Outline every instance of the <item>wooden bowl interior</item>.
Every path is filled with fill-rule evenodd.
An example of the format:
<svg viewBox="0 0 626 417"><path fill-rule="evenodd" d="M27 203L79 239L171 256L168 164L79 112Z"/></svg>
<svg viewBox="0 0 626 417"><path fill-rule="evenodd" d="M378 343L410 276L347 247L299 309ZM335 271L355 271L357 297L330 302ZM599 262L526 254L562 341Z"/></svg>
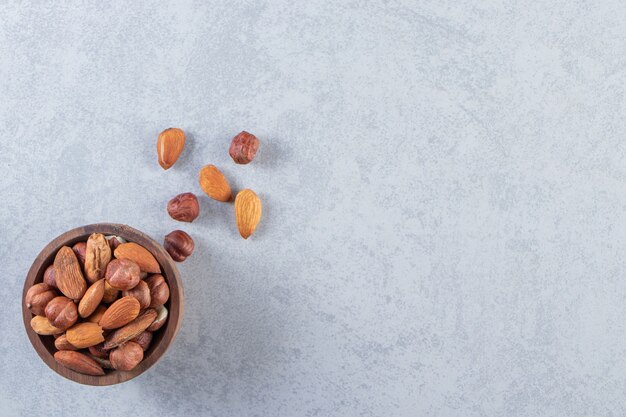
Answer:
<svg viewBox="0 0 626 417"><path fill-rule="evenodd" d="M45 363L56 372L69 379L83 384L101 386L115 384L127 381L141 374L160 359L174 339L182 321L184 307L183 290L179 273L173 260L161 245L143 233L126 225L104 223L85 226L70 231L56 238L45 247L34 262L26 278L22 298L22 305L24 322L27 334L36 351ZM170 297L166 305L168 312L168 318L166 323L162 328L155 332L149 349L145 352L143 361L134 369L126 372L122 371L110 370L103 376L93 376L77 373L56 363L53 356L56 351L54 344L54 336L41 336L35 333L29 325L33 315L25 306L24 299L27 291L32 285L42 282L44 273L47 267L52 264L58 250L63 246L72 246L76 243L86 240L93 233L100 233L120 236L131 242L135 242L143 246L153 254L161 266L162 273L170 289Z"/></svg>

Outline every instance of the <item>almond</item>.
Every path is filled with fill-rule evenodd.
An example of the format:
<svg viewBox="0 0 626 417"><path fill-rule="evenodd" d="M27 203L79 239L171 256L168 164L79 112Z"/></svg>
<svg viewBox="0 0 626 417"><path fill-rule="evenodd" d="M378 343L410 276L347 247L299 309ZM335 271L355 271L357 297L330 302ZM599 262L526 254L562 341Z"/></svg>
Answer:
<svg viewBox="0 0 626 417"><path fill-rule="evenodd" d="M89 316L86 320L87 322L98 323L106 311L107 307L103 305L99 305L101 306L98 306L95 312Z"/></svg>
<svg viewBox="0 0 626 417"><path fill-rule="evenodd" d="M146 249L137 243L132 242L130 243L125 243L118 246L115 250L115 257L118 259L127 259L133 261L139 266L141 271L149 273L160 273L161 270L159 264L154 256Z"/></svg>
<svg viewBox="0 0 626 417"><path fill-rule="evenodd" d="M140 311L140 306L139 301L135 298L130 296L126 296L114 302L106 311L99 322L100 326L105 330L116 329L125 325L137 318Z"/></svg>
<svg viewBox="0 0 626 417"><path fill-rule="evenodd" d="M74 371L84 374L96 376L100 376L104 375L104 371L100 365L91 358L84 354L78 352L66 350L55 352L54 356L55 360L60 364Z"/></svg>
<svg viewBox="0 0 626 417"><path fill-rule="evenodd" d="M234 205L236 221L241 236L246 240L254 232L262 214L262 206L261 201L257 195L250 189L244 189L237 194Z"/></svg>
<svg viewBox="0 0 626 417"><path fill-rule="evenodd" d="M59 350L77 350L77 348L68 342L65 334L63 334L56 339L54 343L56 348Z"/></svg>
<svg viewBox="0 0 626 417"><path fill-rule="evenodd" d="M54 327L45 316L34 316L31 320L31 327L37 334L42 335L49 335L62 334L64 330ZM156 310L155 312L155 318L156 316Z"/></svg>
<svg viewBox="0 0 626 417"><path fill-rule="evenodd" d="M78 349L81 349L96 345L104 341L103 330L99 324L88 322L82 322L84 323L79 323L68 329L66 333L67 341Z"/></svg>
<svg viewBox="0 0 626 417"><path fill-rule="evenodd" d="M105 279L99 279L88 288L80 302L78 306L78 312L81 318L85 318L93 314L101 302L104 295Z"/></svg>
<svg viewBox="0 0 626 417"><path fill-rule="evenodd" d="M111 260L112 255L110 246L104 235L93 233L88 239L86 244L85 263L85 274L89 282L93 283L104 277L107 265Z"/></svg>
<svg viewBox="0 0 626 417"><path fill-rule="evenodd" d="M64 246L58 252L55 258L54 262L55 278L58 289L67 297L73 300L77 301L81 299L87 288L86 282L83 276L79 262L74 252L71 248Z"/></svg>
<svg viewBox="0 0 626 417"><path fill-rule="evenodd" d="M104 349L112 349L136 337L149 327L157 317L157 313L155 309L149 308L142 313L134 320L128 324L116 330L107 337L104 345Z"/></svg>
<svg viewBox="0 0 626 417"><path fill-rule="evenodd" d="M218 201L227 202L231 200L232 194L230 187L226 179L219 169L213 165L206 165L200 170L199 177L199 183L204 192L210 197Z"/></svg>
<svg viewBox="0 0 626 417"><path fill-rule="evenodd" d="M176 128L169 128L159 134L157 142L157 152L159 165L165 170L169 169L176 162L182 151L186 140L184 132L180 129Z"/></svg>

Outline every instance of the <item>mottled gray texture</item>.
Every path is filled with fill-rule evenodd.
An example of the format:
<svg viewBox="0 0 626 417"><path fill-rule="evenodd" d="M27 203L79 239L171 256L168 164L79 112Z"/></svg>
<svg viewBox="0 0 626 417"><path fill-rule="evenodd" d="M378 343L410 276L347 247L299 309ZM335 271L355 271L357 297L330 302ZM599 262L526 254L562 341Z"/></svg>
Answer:
<svg viewBox="0 0 626 417"><path fill-rule="evenodd" d="M626 411L626 265L626 103L626 5L620 1L468 1L293 2L279 1L77 2L4 2L0 7L0 270L4 286L0 296L0 415L213 416L622 416ZM166 356L143 376L117 387L87 388L59 378L39 360L24 334L19 296L29 264L47 242L70 227L101 221L128 223L159 239L179 226L196 237L197 253L181 266L186 292L186 315L180 334ZM200 192L196 172L207 162L221 167L236 189L253 188L264 202L264 216L256 234L247 242L237 236L232 206L201 197L202 213L197 223L182 226L167 217L165 202L178 192ZM159 130L175 125L189 132L189 142L178 164L166 173L156 164L155 143ZM237 167L227 155L230 138L244 128L258 135L263 143L255 162Z"/></svg>

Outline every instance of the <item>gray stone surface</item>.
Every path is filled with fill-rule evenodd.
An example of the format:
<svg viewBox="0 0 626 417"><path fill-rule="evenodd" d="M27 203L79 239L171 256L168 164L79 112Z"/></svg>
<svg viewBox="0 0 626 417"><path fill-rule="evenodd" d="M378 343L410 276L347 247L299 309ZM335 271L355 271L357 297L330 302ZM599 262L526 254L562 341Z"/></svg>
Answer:
<svg viewBox="0 0 626 417"><path fill-rule="evenodd" d="M4 287L0 294L0 415L5 416L527 416L622 416L626 408L625 316L626 184L625 106L626 64L626 5L618 1L435 1L325 2L313 1L43 2L3 2L0 6L0 270ZM101 221L128 223L159 239L176 227L194 235L198 252L181 266L186 292L186 315L180 334L166 356L143 376L117 387L87 388L60 378L41 362L27 340L21 321L20 291L31 261L48 241L71 227ZM201 197L202 215L194 225L179 225L166 216L165 202L180 191L200 192L195 175L206 162L220 166L236 189L253 188L264 201L264 216L257 233L247 242L238 237L231 206ZM156 164L155 143L159 130L178 125L189 133L189 142L178 164L166 173ZM244 128L258 135L263 143L256 161L237 167L226 154L230 138Z"/></svg>

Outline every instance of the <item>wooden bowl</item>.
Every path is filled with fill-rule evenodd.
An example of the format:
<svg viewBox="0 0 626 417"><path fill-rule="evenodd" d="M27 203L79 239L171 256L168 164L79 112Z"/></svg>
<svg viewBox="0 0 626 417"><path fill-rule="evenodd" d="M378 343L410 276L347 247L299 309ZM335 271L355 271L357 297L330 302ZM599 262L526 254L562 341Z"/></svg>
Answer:
<svg viewBox="0 0 626 417"><path fill-rule="evenodd" d="M101 386L116 384L127 381L141 374L159 360L173 341L180 327L183 318L184 302L183 288L178 270L173 260L161 245L145 234L126 225L104 223L84 226L69 231L56 238L46 246L36 258L29 271L24 284L22 299L22 305L24 325L31 343L43 361L53 370L64 377L82 384ZM131 242L135 242L144 247L153 254L161 266L162 273L170 289L170 298L166 304L168 311L168 318L166 323L160 330L156 331L149 349L145 352L143 361L131 371L124 371L108 370L104 376L91 376L75 372L57 363L53 356L55 349L53 336L40 336L33 331L30 324L33 315L25 306L24 299L27 291L34 284L42 282L45 269L52 264L57 251L64 246L72 246L79 241L85 241L93 233L101 233L107 235L116 235L122 237Z"/></svg>

